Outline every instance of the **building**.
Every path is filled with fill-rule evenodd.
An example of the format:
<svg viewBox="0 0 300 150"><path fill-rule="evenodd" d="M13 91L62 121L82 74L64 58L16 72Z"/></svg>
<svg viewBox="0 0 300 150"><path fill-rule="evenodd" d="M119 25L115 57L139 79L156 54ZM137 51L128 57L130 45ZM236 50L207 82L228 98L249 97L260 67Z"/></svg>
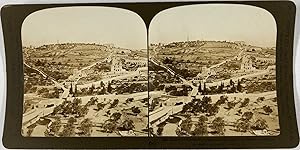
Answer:
<svg viewBox="0 0 300 150"><path fill-rule="evenodd" d="M263 63L275 64L276 63L276 59L274 58L256 58L256 62Z"/></svg>
<svg viewBox="0 0 300 150"><path fill-rule="evenodd" d="M125 63L128 65L137 65L141 67L146 67L147 65L147 60L141 59L133 60L135 59L125 59Z"/></svg>
<svg viewBox="0 0 300 150"><path fill-rule="evenodd" d="M261 51L262 51L262 48L260 47L252 46L248 46L247 49L248 52Z"/></svg>
<svg viewBox="0 0 300 150"><path fill-rule="evenodd" d="M110 72L104 72L103 75L104 78L111 78L126 74L129 72L124 69L123 70L122 60L121 62L120 58L112 58L111 61L112 65L111 63L111 68Z"/></svg>
<svg viewBox="0 0 300 150"><path fill-rule="evenodd" d="M106 43L108 44L102 44L105 46L109 48L111 48L115 47L115 45L111 43Z"/></svg>
<svg viewBox="0 0 300 150"><path fill-rule="evenodd" d="M122 63L119 58L114 58L112 59L111 72L122 72L126 71L126 70L122 68Z"/></svg>
<svg viewBox="0 0 300 150"><path fill-rule="evenodd" d="M253 67L253 63L249 55L247 55L243 57L242 60L240 68L240 70L245 71L250 71L255 70L255 67Z"/></svg>
<svg viewBox="0 0 300 150"><path fill-rule="evenodd" d="M246 45L246 42L244 41L236 41L233 43L240 45L238 46L242 46Z"/></svg>

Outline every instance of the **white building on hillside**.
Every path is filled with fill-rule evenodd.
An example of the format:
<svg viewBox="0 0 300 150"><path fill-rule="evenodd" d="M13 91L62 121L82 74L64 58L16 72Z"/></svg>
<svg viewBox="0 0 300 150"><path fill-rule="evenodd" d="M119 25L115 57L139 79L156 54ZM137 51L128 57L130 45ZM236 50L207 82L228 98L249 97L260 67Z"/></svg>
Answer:
<svg viewBox="0 0 300 150"><path fill-rule="evenodd" d="M240 67L240 71L241 70L245 72L246 71L250 71L255 70L255 67L253 67L253 63L249 55L247 55L242 58L242 62Z"/></svg>
<svg viewBox="0 0 300 150"><path fill-rule="evenodd" d="M118 58L114 58L112 59L111 72L122 72L126 71L126 70L122 68L122 63L120 59Z"/></svg>

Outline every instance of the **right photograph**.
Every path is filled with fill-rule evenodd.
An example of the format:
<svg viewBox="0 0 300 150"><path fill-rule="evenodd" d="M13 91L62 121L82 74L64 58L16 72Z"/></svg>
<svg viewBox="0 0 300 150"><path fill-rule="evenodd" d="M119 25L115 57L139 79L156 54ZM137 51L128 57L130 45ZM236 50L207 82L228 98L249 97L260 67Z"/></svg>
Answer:
<svg viewBox="0 0 300 150"><path fill-rule="evenodd" d="M149 88L149 128L151 136L278 136L280 132L277 101L276 84L276 40L277 30L275 18L266 10L255 6L235 4L202 4L200 5L188 5L171 8L160 12L153 19L149 27Z"/></svg>

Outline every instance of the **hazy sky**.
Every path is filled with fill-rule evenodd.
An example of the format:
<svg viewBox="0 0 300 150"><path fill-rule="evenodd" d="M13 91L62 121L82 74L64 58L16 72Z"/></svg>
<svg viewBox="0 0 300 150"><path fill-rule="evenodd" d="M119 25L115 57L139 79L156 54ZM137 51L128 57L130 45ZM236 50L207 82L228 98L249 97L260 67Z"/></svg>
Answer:
<svg viewBox="0 0 300 150"><path fill-rule="evenodd" d="M152 21L150 27L150 43L169 43L173 41L186 41L188 36L190 40L216 40L239 41L244 41L252 45L271 47L276 46L276 36L277 32L275 19L273 17L270 13L263 9L251 6L230 4L209 4L205 5L194 5L171 8L159 13Z"/></svg>
<svg viewBox="0 0 300 150"><path fill-rule="evenodd" d="M138 49L147 47L146 32L145 25L142 19L136 14L130 11L122 9L106 7L66 7L62 8L54 8L42 10L29 15L25 20L22 27L22 37L23 45L27 46L31 45L38 46L51 43L78 42L101 43L113 43L117 46L127 48Z"/></svg>

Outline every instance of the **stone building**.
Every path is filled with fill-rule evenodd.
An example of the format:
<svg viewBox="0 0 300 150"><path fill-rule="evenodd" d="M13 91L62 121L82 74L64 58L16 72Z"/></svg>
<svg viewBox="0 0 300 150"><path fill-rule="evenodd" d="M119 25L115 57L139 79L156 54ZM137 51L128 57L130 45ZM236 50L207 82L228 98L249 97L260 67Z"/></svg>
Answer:
<svg viewBox="0 0 300 150"><path fill-rule="evenodd" d="M137 65L141 67L146 67L147 65L147 60L141 59L136 59L138 60L132 59L125 59L125 63L128 65Z"/></svg>
<svg viewBox="0 0 300 150"><path fill-rule="evenodd" d="M126 71L126 70L122 68L122 64L121 60L117 58L114 58L112 59L111 72L122 72Z"/></svg>
<svg viewBox="0 0 300 150"><path fill-rule="evenodd" d="M247 55L243 57L242 60L240 68L240 70L245 71L250 71L255 70L255 67L253 67L253 63L249 55Z"/></svg>

